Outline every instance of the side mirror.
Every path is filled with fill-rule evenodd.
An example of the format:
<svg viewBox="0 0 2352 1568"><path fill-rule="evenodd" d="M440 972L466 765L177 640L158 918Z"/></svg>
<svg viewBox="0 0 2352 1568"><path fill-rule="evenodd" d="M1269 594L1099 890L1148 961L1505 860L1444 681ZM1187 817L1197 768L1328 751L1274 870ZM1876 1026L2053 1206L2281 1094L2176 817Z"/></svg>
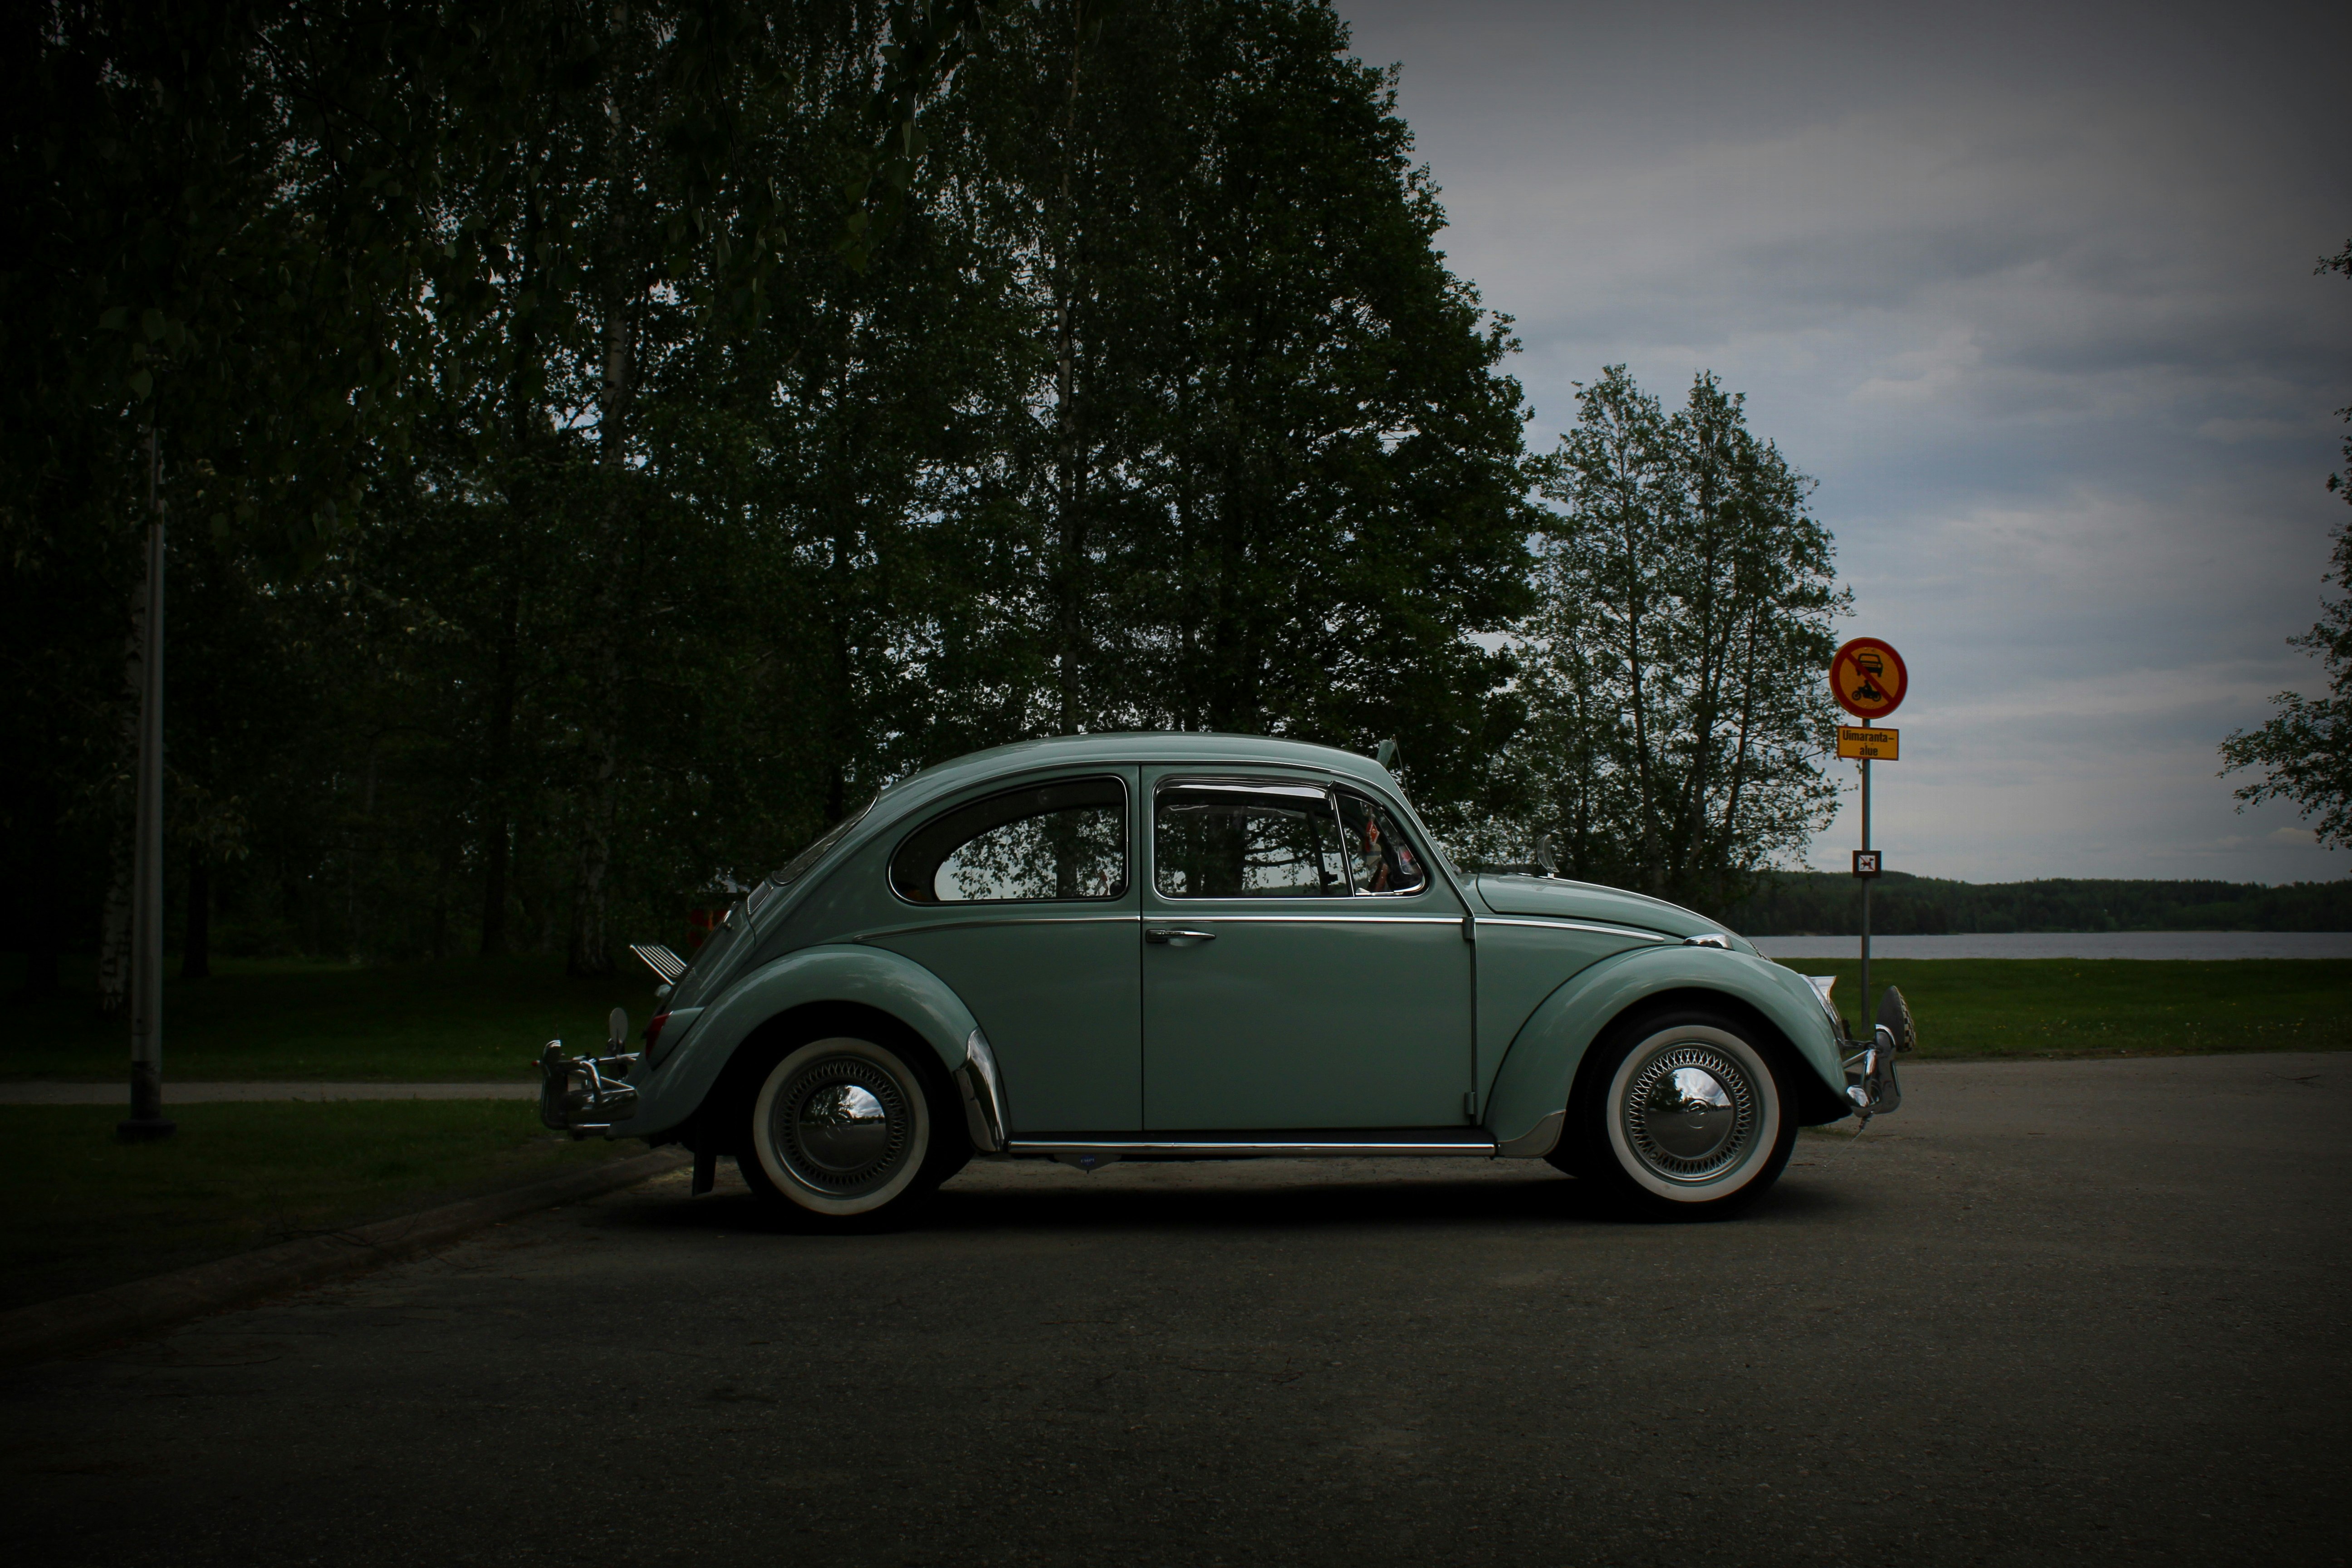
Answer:
<svg viewBox="0 0 2352 1568"><path fill-rule="evenodd" d="M608 1026L611 1048L618 1052L625 1044L629 1036L629 1018L625 1009L615 1007L609 1016Z"/></svg>
<svg viewBox="0 0 2352 1568"><path fill-rule="evenodd" d="M1375 761L1381 768L1392 771L1398 763L1399 749L1397 742L1393 739L1387 739L1380 742L1376 747Z"/></svg>
<svg viewBox="0 0 2352 1568"><path fill-rule="evenodd" d="M1535 860L1547 877L1558 877L1558 857L1552 834L1547 831L1538 834L1534 852Z"/></svg>

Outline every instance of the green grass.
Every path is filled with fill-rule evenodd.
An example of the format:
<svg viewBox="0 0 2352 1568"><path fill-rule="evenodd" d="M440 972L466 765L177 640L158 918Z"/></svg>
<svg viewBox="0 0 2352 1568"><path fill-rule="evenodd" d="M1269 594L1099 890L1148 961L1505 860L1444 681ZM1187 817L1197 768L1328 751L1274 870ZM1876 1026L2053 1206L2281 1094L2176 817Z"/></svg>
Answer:
<svg viewBox="0 0 2352 1568"><path fill-rule="evenodd" d="M2155 960L1873 960L1873 989L1899 985L1917 1019L1922 1058L1976 1059L2168 1055L2352 1048L2352 960L2160 961ZM1800 973L1838 975L1835 995L1849 1023L1864 1024L1858 959L1781 961Z"/></svg>
<svg viewBox="0 0 2352 1568"><path fill-rule="evenodd" d="M111 1134L120 1107L0 1106L0 1163L10 1194L10 1222L0 1229L0 1309L104 1286L276 1242L331 1231L643 1149L634 1142L575 1142L540 1127L535 1104L518 1100L202 1104L172 1108L178 1135L157 1143L119 1144Z"/></svg>
<svg viewBox="0 0 2352 1568"><path fill-rule="evenodd" d="M577 1046L602 1040L610 1006L625 1005L637 1025L653 1010L649 977L628 973L606 980L571 980L552 957L366 966L300 961L230 961L209 981L167 983L164 1007L166 1097L173 1079L530 1080L528 1061L542 1040L558 1036ZM1923 1055L1948 1058L2352 1048L2352 960L2194 961L2049 960L1882 960L1874 964L1874 983L1900 984L1920 1019ZM16 1007L0 1052L0 1077L108 1080L125 1075L128 1020L100 1016L85 994ZM1859 1022L1857 961L1788 960L1793 970L1839 974L1839 998L1849 1018ZM0 967L0 989L16 978Z"/></svg>
<svg viewBox="0 0 2352 1568"><path fill-rule="evenodd" d="M519 958L368 965L296 960L221 961L212 979L166 982L163 1011L166 1096L172 1080L273 1079L454 1081L531 1079L528 1061L550 1037L576 1047L603 1042L609 1009L625 1005L637 1029L654 1009L651 975L637 970L598 981L568 978L558 958ZM98 1013L89 971L68 972L68 994L14 1006L0 1048L0 1079L110 1079L127 1074L129 1018ZM14 991L23 970L20 958L0 968L0 990Z"/></svg>

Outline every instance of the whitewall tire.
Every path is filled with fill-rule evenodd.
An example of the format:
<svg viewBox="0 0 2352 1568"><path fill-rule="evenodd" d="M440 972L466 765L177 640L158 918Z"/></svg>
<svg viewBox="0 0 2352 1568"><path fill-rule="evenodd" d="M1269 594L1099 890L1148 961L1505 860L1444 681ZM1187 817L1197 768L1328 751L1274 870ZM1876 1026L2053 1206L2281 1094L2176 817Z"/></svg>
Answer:
<svg viewBox="0 0 2352 1568"><path fill-rule="evenodd" d="M935 1119L922 1075L895 1049L873 1041L851 1037L834 1037L808 1042L787 1053L763 1078L749 1109L748 1145L756 1158L740 1162L756 1194L824 1219L841 1220L875 1215L936 1185L933 1153Z"/></svg>
<svg viewBox="0 0 2352 1568"><path fill-rule="evenodd" d="M1570 1119L1577 1144L1570 1152L1576 1174L1602 1185L1623 1206L1652 1218L1712 1218L1744 1208L1769 1190L1785 1165L1794 1142L1791 1098L1772 1057L1751 1037L1753 1029L1729 1018L1697 1011L1646 1019L1597 1047Z"/></svg>

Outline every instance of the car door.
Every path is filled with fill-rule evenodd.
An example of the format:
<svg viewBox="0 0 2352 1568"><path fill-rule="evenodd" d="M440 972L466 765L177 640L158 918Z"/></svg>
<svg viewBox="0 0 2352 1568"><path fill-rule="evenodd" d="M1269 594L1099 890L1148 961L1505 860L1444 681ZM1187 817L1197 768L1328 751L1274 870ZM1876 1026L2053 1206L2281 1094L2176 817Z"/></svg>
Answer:
<svg viewBox="0 0 2352 1568"><path fill-rule="evenodd" d="M906 923L874 931L866 941L904 954L938 974L970 1007L992 1047L1002 1070L1013 1130L1021 1134L1131 1131L1140 1129L1142 1094L1138 916L1132 840L1134 768L1098 769L967 796L931 814L903 837L891 855L887 875Z"/></svg>
<svg viewBox="0 0 2352 1568"><path fill-rule="evenodd" d="M1472 949L1463 937L1463 910L1386 807L1350 791L1346 819L1339 785L1312 778L1213 773L1167 766L1144 770L1151 817L1143 900L1144 1125L1153 1131L1461 1126L1472 1084Z"/></svg>

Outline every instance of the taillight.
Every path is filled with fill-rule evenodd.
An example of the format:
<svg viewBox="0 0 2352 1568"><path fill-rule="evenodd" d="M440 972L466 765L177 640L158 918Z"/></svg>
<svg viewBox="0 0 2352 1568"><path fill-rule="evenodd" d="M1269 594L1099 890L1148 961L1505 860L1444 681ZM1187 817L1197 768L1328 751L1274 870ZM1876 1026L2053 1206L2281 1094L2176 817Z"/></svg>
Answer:
<svg viewBox="0 0 2352 1568"><path fill-rule="evenodd" d="M670 1016L667 1011L653 1016L646 1025L644 1035L646 1051L649 1054L655 1050L659 1035Z"/></svg>

